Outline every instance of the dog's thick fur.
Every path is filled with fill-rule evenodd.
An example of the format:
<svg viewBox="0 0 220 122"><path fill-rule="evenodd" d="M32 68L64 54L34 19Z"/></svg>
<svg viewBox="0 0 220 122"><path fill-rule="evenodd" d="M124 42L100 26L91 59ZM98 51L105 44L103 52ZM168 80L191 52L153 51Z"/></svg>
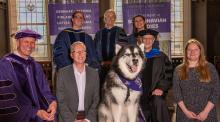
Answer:
<svg viewBox="0 0 220 122"><path fill-rule="evenodd" d="M112 68L108 74L107 74L102 93L103 93L101 102L99 108L98 112L99 118L99 122L136 122L137 120L138 110L139 104L139 100L141 93L140 91L136 91L129 88L121 81L119 77L123 77L123 78L128 80L132 80L136 79L143 67L144 60L143 49L143 45L142 47L142 51L140 47L136 46L129 45L121 47L118 44L116 47L116 55L112 63Z"/></svg>

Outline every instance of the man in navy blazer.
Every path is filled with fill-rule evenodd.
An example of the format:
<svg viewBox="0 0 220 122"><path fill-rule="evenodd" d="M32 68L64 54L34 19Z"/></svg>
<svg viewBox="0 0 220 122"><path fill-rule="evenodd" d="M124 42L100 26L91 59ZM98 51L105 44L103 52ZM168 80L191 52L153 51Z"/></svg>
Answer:
<svg viewBox="0 0 220 122"><path fill-rule="evenodd" d="M84 43L79 41L75 42L71 45L71 53L70 55L73 60L73 64L67 66L60 69L59 68L57 79L57 95L58 103L59 121L66 122L97 122L97 108L99 101L99 79L98 72L94 69L87 66L85 62L86 58L86 47Z"/></svg>

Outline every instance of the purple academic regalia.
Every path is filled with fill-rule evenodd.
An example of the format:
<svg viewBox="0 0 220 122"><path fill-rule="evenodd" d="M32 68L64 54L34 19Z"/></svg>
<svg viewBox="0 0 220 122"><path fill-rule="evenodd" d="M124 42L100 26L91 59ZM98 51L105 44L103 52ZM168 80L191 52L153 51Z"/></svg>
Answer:
<svg viewBox="0 0 220 122"><path fill-rule="evenodd" d="M50 89L49 88L48 83L43 72L41 65L34 61L31 57L27 60L18 56L14 54L10 54L5 56L0 60L0 121L3 122L44 122L40 118L36 116L36 114L37 110L42 109L47 110L48 106L55 98L51 93Z"/></svg>

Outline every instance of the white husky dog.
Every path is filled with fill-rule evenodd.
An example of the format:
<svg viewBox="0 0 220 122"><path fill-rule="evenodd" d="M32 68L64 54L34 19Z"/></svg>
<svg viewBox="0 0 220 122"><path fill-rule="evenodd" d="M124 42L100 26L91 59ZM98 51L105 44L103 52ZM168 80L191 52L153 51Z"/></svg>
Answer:
<svg viewBox="0 0 220 122"><path fill-rule="evenodd" d="M113 60L111 69L106 77L102 93L103 93L101 102L99 108L98 112L99 118L99 122L135 122L139 119L137 119L139 103L139 99L141 94L142 87L141 89L141 81L139 77L138 76L143 67L144 61L144 54L143 56L144 45L139 46L141 47L129 45L121 47L122 46L116 45L116 55Z"/></svg>

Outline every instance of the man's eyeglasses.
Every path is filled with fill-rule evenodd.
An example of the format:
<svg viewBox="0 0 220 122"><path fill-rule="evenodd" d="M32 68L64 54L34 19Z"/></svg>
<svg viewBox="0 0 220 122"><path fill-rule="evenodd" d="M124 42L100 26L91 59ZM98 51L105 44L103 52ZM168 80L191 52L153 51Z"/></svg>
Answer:
<svg viewBox="0 0 220 122"><path fill-rule="evenodd" d="M84 17L83 16L79 16L75 15L74 18L79 19L83 19L84 21Z"/></svg>
<svg viewBox="0 0 220 122"><path fill-rule="evenodd" d="M71 53L81 54L85 54L87 52L85 51L74 51Z"/></svg>

